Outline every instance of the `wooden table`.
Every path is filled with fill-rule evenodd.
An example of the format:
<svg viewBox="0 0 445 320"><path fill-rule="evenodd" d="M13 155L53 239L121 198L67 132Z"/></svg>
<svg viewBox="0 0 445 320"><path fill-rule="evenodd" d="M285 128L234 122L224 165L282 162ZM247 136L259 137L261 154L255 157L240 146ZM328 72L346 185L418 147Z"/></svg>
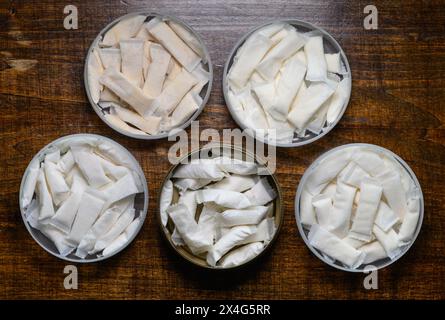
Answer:
<svg viewBox="0 0 445 320"><path fill-rule="evenodd" d="M365 1L287 1L275 0L256 3L250 0L223 1L215 0L189 1L72 1L1 1L0 9L0 298L11 299L31 298L180 299L222 298L271 299L398 299L445 298L445 165L444 131L445 111L445 5L443 1L373 1L379 11L379 29L367 31L363 27ZM277 243L268 256L246 270L233 273L209 273L192 267L176 256L164 240L155 217L159 187L170 166L166 156L172 142L166 140L149 142L130 139L115 132L103 123L90 106L85 95L83 77L84 57L91 42L99 31L114 18L136 10L145 10L175 15L186 21L201 34L210 51L215 71L212 94L206 108L199 118L201 128L236 128L224 102L221 85L223 65L232 47L243 34L255 25L277 18L299 18L323 27L339 41L349 58L353 81L352 97L346 113L336 128L324 138L306 147L278 150L277 176L284 193L285 221ZM138 237L123 253L103 263L79 266L79 290L65 290L63 284L65 263L42 250L29 235L21 219L18 204L18 193L21 177L32 156L45 145L58 137L75 133L94 133L107 136L126 146L141 164L149 181L150 201L148 217ZM422 186L425 199L425 218L420 235L413 247L399 262L379 272L379 290L364 290L362 274L350 274L328 267L311 254L298 234L294 216L294 195L301 176L314 159L331 148L350 142L372 143L388 148L401 156L415 172ZM63 7L68 4L75 4L79 11L79 30L63 29Z"/></svg>

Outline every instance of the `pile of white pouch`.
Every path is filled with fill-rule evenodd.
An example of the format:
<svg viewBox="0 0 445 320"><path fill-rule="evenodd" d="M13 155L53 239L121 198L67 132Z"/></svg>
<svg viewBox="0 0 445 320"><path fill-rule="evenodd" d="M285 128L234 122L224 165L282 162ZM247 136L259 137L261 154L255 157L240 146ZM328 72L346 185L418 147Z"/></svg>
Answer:
<svg viewBox="0 0 445 320"><path fill-rule="evenodd" d="M81 259L102 256L108 256L122 248L134 235L141 223L141 213L135 209L135 196L143 191L142 179L135 167L134 160L130 159L122 147L98 138L72 137L50 147L41 158L35 158L29 165L22 189L20 203L26 219L30 226L38 230L53 242L61 257L73 254Z"/></svg>
<svg viewBox="0 0 445 320"><path fill-rule="evenodd" d="M148 21L148 16L136 15L122 20L107 31L97 46L93 48L87 62L88 82L91 99L103 109L106 120L123 131L137 135L156 135L170 130L183 124L198 110L202 103L201 92L210 79L210 74L204 63L204 51L198 39L185 27L175 21L165 21L159 17L152 18Z"/></svg>
<svg viewBox="0 0 445 320"><path fill-rule="evenodd" d="M284 23L276 23L264 27L254 32L237 51L228 74L228 102L240 121L247 127L255 131L264 130L267 139L271 139L272 129L276 132L276 141L280 143L291 143L311 133L317 135L337 120L349 96L351 89L351 79L342 62L340 53L329 54L324 51L323 37L319 31L304 33L298 32L295 27Z"/></svg>
<svg viewBox="0 0 445 320"><path fill-rule="evenodd" d="M411 244L418 225L420 214L420 191L409 174L391 154L368 146L350 146L338 150L328 155L310 173L302 189L299 210L301 224L310 231L307 236L309 245L317 249L330 261L337 261L345 267L354 269L364 264L370 264L386 258L395 259L399 257L405 247Z"/></svg>
<svg viewBox="0 0 445 320"><path fill-rule="evenodd" d="M240 265L250 260L259 254L272 239L276 231L274 212L274 200L277 195L276 190L269 184L267 176L258 175L259 167L256 163L222 157L210 159L195 159L186 164L180 165L174 172L172 178L165 183L161 196L160 211L163 226L167 226L170 219L174 226L174 230L171 236L173 243L177 246L186 246L193 254L206 260L208 265L214 267L227 268Z"/></svg>

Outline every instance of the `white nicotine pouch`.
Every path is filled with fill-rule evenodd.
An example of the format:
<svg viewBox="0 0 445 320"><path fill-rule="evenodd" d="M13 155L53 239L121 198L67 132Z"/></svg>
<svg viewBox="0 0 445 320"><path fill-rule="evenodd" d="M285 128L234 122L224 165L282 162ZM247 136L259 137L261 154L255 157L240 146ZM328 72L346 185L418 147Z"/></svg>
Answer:
<svg viewBox="0 0 445 320"><path fill-rule="evenodd" d="M120 41L120 48L122 60L122 64L121 66L123 75L134 85L140 88L143 80L143 72L144 50L144 41L140 39L127 39Z"/></svg>
<svg viewBox="0 0 445 320"><path fill-rule="evenodd" d="M401 225L398 236L401 244L408 244L413 237L419 220L420 214L420 200L417 196L408 200L407 209L408 209L406 214Z"/></svg>
<svg viewBox="0 0 445 320"><path fill-rule="evenodd" d="M53 162L48 161L44 163L44 170L46 179L53 201L56 206L68 198L70 189L69 188L65 181L65 179L62 173L58 168Z"/></svg>
<svg viewBox="0 0 445 320"><path fill-rule="evenodd" d="M402 221L407 211L406 202L406 196L401 180L400 174L395 171L389 171L389 170L376 177L379 181L383 188L383 193L388 203L392 210L397 213Z"/></svg>
<svg viewBox="0 0 445 320"><path fill-rule="evenodd" d="M308 39L304 47L307 63L307 69L306 80L311 81L325 81L327 77L327 65L324 53L323 42L322 36L313 36Z"/></svg>
<svg viewBox="0 0 445 320"><path fill-rule="evenodd" d="M275 189L272 188L266 178L261 178L252 188L244 193L250 201L251 205L264 205L276 198L277 195Z"/></svg>
<svg viewBox="0 0 445 320"><path fill-rule="evenodd" d="M45 176L43 167L39 171L37 183L37 192L40 208L39 223L46 224L48 220L55 214L53 203L48 187Z"/></svg>
<svg viewBox="0 0 445 320"><path fill-rule="evenodd" d="M381 201L378 209L375 221L375 224L379 227L385 232L387 232L396 224L400 221L398 215L394 213L394 212L385 202Z"/></svg>
<svg viewBox="0 0 445 320"><path fill-rule="evenodd" d="M375 241L360 247L360 251L361 251L366 254L363 264L370 264L376 261L383 259L387 257L386 251L385 250L379 241Z"/></svg>
<svg viewBox="0 0 445 320"><path fill-rule="evenodd" d="M318 195L313 197L312 200L312 206L314 207L317 220L319 225L325 228L329 228L330 222L330 217L333 206L332 203L332 197L321 194Z"/></svg>
<svg viewBox="0 0 445 320"><path fill-rule="evenodd" d="M21 199L21 204L22 208L26 208L31 202L33 198L33 196L36 190L36 187L39 174L39 170L40 164L38 159L34 159L29 166L27 178L26 176Z"/></svg>
<svg viewBox="0 0 445 320"><path fill-rule="evenodd" d="M150 47L150 54L152 61L149 66L147 72L145 79L146 79L143 88L144 93L153 98L159 96L162 90L167 73L171 57L171 56L161 45L157 44L152 44Z"/></svg>
<svg viewBox="0 0 445 320"><path fill-rule="evenodd" d="M219 219L222 225L226 227L231 227L241 225L256 225L260 223L264 218L269 208L265 206L255 206L253 207L249 207L245 209L230 209L225 211L221 213Z"/></svg>
<svg viewBox="0 0 445 320"><path fill-rule="evenodd" d="M336 192L333 199L333 208L331 212L330 224L328 230L336 235L341 238L344 238L347 234L349 227L352 210L353 202L355 197L356 191L356 187L349 186L343 183L338 183L337 186Z"/></svg>
<svg viewBox="0 0 445 320"><path fill-rule="evenodd" d="M374 225L373 230L373 232L378 240L384 248L388 256L392 259L396 258L401 252L401 250L399 247L399 239L397 233L393 230L395 229L391 229L387 232L385 232L378 227L379 226Z"/></svg>
<svg viewBox="0 0 445 320"><path fill-rule="evenodd" d="M168 221L168 215L166 211L168 207L171 203L173 198L173 184L171 180L168 180L165 184L161 193L160 200L160 207L161 221L163 226L166 226Z"/></svg>
<svg viewBox="0 0 445 320"><path fill-rule="evenodd" d="M313 196L306 190L303 190L300 200L300 218L301 222L304 227L309 227L317 223L316 214L314 208L312 204L312 200Z"/></svg>
<svg viewBox="0 0 445 320"><path fill-rule="evenodd" d="M245 194L233 191L228 190L210 189L204 189L196 191L196 199L198 203L202 203L213 202L221 206L228 208L239 209L243 209L249 207L253 205Z"/></svg>
<svg viewBox="0 0 445 320"><path fill-rule="evenodd" d="M255 257L263 251L264 246L262 242L255 242L240 247L232 251L227 254L218 262L218 266L225 268L234 267L242 264L250 260Z"/></svg>

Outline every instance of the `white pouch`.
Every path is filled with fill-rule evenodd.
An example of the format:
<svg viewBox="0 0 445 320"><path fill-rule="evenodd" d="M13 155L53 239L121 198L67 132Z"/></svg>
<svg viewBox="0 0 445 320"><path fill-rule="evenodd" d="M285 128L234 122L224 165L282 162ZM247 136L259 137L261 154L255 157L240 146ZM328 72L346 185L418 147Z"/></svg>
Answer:
<svg viewBox="0 0 445 320"><path fill-rule="evenodd" d="M238 245L249 236L255 233L258 227L254 226L236 226L238 227L233 227L230 231L219 239L207 254L207 263L211 266L215 267L220 258L234 247Z"/></svg>
<svg viewBox="0 0 445 320"><path fill-rule="evenodd" d="M265 113L263 109L258 103L252 96L250 90L246 90L237 96L245 112L242 114L243 118L242 118L247 127L254 130L258 129L262 129L267 130L269 126L268 125L267 118Z"/></svg>
<svg viewBox="0 0 445 320"><path fill-rule="evenodd" d="M153 99L145 95L141 89L137 86L133 85L130 81L125 78L122 73L116 71L116 70L110 68L105 70L103 74L100 78L100 82L112 91L124 101L137 111L141 116L151 115L153 111L152 108Z"/></svg>
<svg viewBox="0 0 445 320"><path fill-rule="evenodd" d="M22 208L26 208L31 202L36 189L37 179L38 181L40 163L38 159L35 159L30 163L29 168L28 175L26 176L23 188L21 200L21 204Z"/></svg>
<svg viewBox="0 0 445 320"><path fill-rule="evenodd" d="M266 177L259 180L252 188L243 194L250 200L251 205L264 205L269 202L275 199L277 195L276 191L270 185Z"/></svg>
<svg viewBox="0 0 445 320"><path fill-rule="evenodd" d="M304 92L301 98L295 100L289 113L287 119L297 128L297 132L302 132L313 117L320 108L329 98L334 92L334 89L325 83L324 82L320 82L311 84Z"/></svg>
<svg viewBox="0 0 445 320"><path fill-rule="evenodd" d="M277 93L276 90L275 86L275 82L271 81L273 82L268 82L257 85L255 85L252 89L261 104L265 110L269 110L272 109L275 99Z"/></svg>
<svg viewBox="0 0 445 320"><path fill-rule="evenodd" d="M276 231L275 220L274 218L268 217L270 218L266 218L258 224L257 230L251 235L246 238L247 239L242 240L240 244L246 244L256 242L263 242L265 245L269 243L272 239Z"/></svg>
<svg viewBox="0 0 445 320"><path fill-rule="evenodd" d="M109 68L113 68L117 71L121 72L121 65L122 61L121 57L121 53L120 49L116 48L101 48L99 51L99 55L101 59L102 64L104 68L105 69Z"/></svg>
<svg viewBox="0 0 445 320"><path fill-rule="evenodd" d="M306 130L307 130L318 135L319 134L323 131L323 128L326 121L327 111L329 107L329 103L332 97L332 95L320 108L313 117L310 121L306 128Z"/></svg>
<svg viewBox="0 0 445 320"><path fill-rule="evenodd" d="M323 44L323 40L322 36L313 36L309 37L304 47L307 63L307 69L306 80L311 81L325 81L327 77L327 65L324 52Z"/></svg>
<svg viewBox="0 0 445 320"><path fill-rule="evenodd" d="M255 206L242 209L230 209L222 212L219 218L221 225L227 227L231 227L241 225L256 225L260 223L264 218L269 208L265 206Z"/></svg>
<svg viewBox="0 0 445 320"><path fill-rule="evenodd" d="M312 204L315 210L316 217L319 225L325 229L329 228L330 222L330 217L332 209L333 209L332 198L323 194L315 195L312 199Z"/></svg>
<svg viewBox="0 0 445 320"><path fill-rule="evenodd" d="M160 117L150 116L142 117L138 114L127 109L114 105L113 108L116 114L124 121L131 124L136 127L147 133L152 135L158 133L160 125L161 119Z"/></svg>
<svg viewBox="0 0 445 320"><path fill-rule="evenodd" d="M407 212L404 218L399 231L398 236L399 240L402 245L408 244L412 239L416 230L417 225L419 220L420 212L420 201L418 197L416 197L408 200L407 208Z"/></svg>
<svg viewBox="0 0 445 320"><path fill-rule="evenodd" d="M135 38L144 40L148 42L156 41L155 40L155 39L148 31L146 27L146 24L148 23L144 23L140 28L135 37Z"/></svg>
<svg viewBox="0 0 445 320"><path fill-rule="evenodd" d="M335 181L330 183L320 192L323 194L332 198L335 194L337 186L336 182Z"/></svg>
<svg viewBox="0 0 445 320"><path fill-rule="evenodd" d="M199 179L216 180L220 180L228 174L220 168L217 164L205 163L188 163L190 164L185 164L178 167L173 174L173 178L188 178Z"/></svg>
<svg viewBox="0 0 445 320"><path fill-rule="evenodd" d="M345 77L340 81L331 97L329 101L329 105L326 118L329 125L336 121L348 97L348 95L351 89L351 78Z"/></svg>
<svg viewBox="0 0 445 320"><path fill-rule="evenodd" d="M219 261L218 266L221 266L223 268L228 268L237 266L242 264L252 259L258 255L263 251L264 246L262 242L254 242L235 249L227 254Z"/></svg>
<svg viewBox="0 0 445 320"><path fill-rule="evenodd" d="M161 94L164 83L169 65L171 60L171 56L161 45L157 44L152 44L150 47L150 54L152 61L149 66L147 71L145 83L143 87L144 93L151 97L155 98Z"/></svg>
<svg viewBox="0 0 445 320"><path fill-rule="evenodd" d="M209 250L213 244L209 236L201 233L198 225L194 219L188 211L187 207L183 204L176 204L178 205L173 205L168 208L167 212L173 221L175 225L175 229L179 232L182 238L189 248L194 254L199 254Z"/></svg>
<svg viewBox="0 0 445 320"><path fill-rule="evenodd" d="M340 53L334 53L332 54L325 54L325 58L327 66L327 71L330 72L340 74L342 73Z"/></svg>
<svg viewBox="0 0 445 320"><path fill-rule="evenodd" d="M202 64L201 64L195 68L192 73L194 77L198 80L198 82L192 89L192 90L195 94L199 95L204 87L210 80L210 73L204 69Z"/></svg>
<svg viewBox="0 0 445 320"><path fill-rule="evenodd" d="M98 192L92 189L84 191L81 197L80 204L69 235L66 240L70 245L77 246L93 224L96 220L99 215L102 211L105 201L102 197L102 195Z"/></svg>
<svg viewBox="0 0 445 320"><path fill-rule="evenodd" d="M49 162L45 162L43 168L44 168L46 180L54 203L57 206L62 202L68 198L69 194L69 188L65 181L63 174L58 169L57 165L52 162L47 161Z"/></svg>
<svg viewBox="0 0 445 320"><path fill-rule="evenodd" d="M71 151L72 150L68 150L61 158L57 163L57 167L59 171L66 175L67 174L71 171L71 170L75 164L74 156L73 155Z"/></svg>
<svg viewBox="0 0 445 320"><path fill-rule="evenodd" d="M165 88L168 84L172 82L182 70L182 66L173 58L171 58L169 64L167 71L167 76L164 82L163 88Z"/></svg>
<svg viewBox="0 0 445 320"><path fill-rule="evenodd" d="M385 250L379 241L375 241L360 247L360 251L361 251L366 254L363 264L370 264L374 262L388 257Z"/></svg>
<svg viewBox="0 0 445 320"><path fill-rule="evenodd" d="M198 225L200 232L209 237L209 241L213 244L216 239L217 229L220 227L218 218L221 213L220 213L216 207L209 204L204 205L198 220Z"/></svg>
<svg viewBox="0 0 445 320"><path fill-rule="evenodd" d="M104 256L108 256L116 252L122 248L129 241L130 241L138 229L139 226L142 218L138 217L126 228L124 232L109 245L103 250L102 255Z"/></svg>
<svg viewBox="0 0 445 320"><path fill-rule="evenodd" d="M399 247L399 241L397 233L392 229L391 229L387 232L385 232L378 227L379 226L374 225L373 230L373 232L377 239L381 244L384 248L388 257L392 258L390 259L395 259L401 253L401 249Z"/></svg>
<svg viewBox="0 0 445 320"><path fill-rule="evenodd" d="M273 47L264 57L256 68L257 71L265 78L269 80L274 79L278 72L284 60L285 60L291 56L301 48L305 44L305 40L303 36L298 33L294 28L290 28L286 37Z"/></svg>
<svg viewBox="0 0 445 320"><path fill-rule="evenodd" d="M400 220L397 214L394 213L394 212L385 202L381 201L378 209L375 221L375 224L381 229L385 232L388 232L393 226L397 224Z"/></svg>
<svg viewBox="0 0 445 320"><path fill-rule="evenodd" d="M181 195L178 200L179 205L180 204L184 204L187 208L190 215L194 220L195 218L197 208L196 191L186 191L181 194Z"/></svg>
<svg viewBox="0 0 445 320"><path fill-rule="evenodd" d="M154 115L159 116L164 116L168 115L173 111L183 98L198 81L192 74L187 71L188 70L183 69L179 75L169 84L165 87L161 93L155 100L153 104L153 111ZM150 113L146 115L150 115Z"/></svg>
<svg viewBox="0 0 445 320"><path fill-rule="evenodd" d="M98 145L97 144L98 153L103 157L109 160L115 164L118 165L126 166L128 168L135 168L134 163L131 159L124 151L119 149L113 144L107 141L100 141Z"/></svg>
<svg viewBox="0 0 445 320"><path fill-rule="evenodd" d="M103 190L103 192L106 198L107 202L103 209L106 209L112 204L129 196L134 194L141 193L143 190L133 173L129 171L129 173L111 185L107 188Z"/></svg>
<svg viewBox="0 0 445 320"><path fill-rule="evenodd" d="M256 178L252 176L247 176L239 175L231 175L213 184L207 186L207 188L213 189L228 190L239 192L242 192L253 187L256 183Z"/></svg>
<svg viewBox="0 0 445 320"><path fill-rule="evenodd" d="M114 225L110 228L108 232L104 234L99 238L95 244L93 252L98 252L104 249L112 243L131 223L134 219L135 215L135 208L130 208L123 213L117 220Z"/></svg>
<svg viewBox="0 0 445 320"><path fill-rule="evenodd" d="M249 175L258 173L258 167L256 163L251 161L246 161L235 158L224 156L220 156L222 157L213 158L213 163L215 163L219 166L226 172L241 175Z"/></svg>
<svg viewBox="0 0 445 320"><path fill-rule="evenodd" d="M342 239L342 241L343 241L354 248L357 249L361 248L364 245L368 243L366 241L362 241L352 237L349 235ZM361 249L360 250L361 252Z"/></svg>
<svg viewBox="0 0 445 320"><path fill-rule="evenodd" d="M335 235L324 229L320 225L314 224L311 228L308 236L309 244L322 252L332 258L346 265L350 268L355 269L360 266L363 262L365 258L365 254L362 252L354 248L339 238Z"/></svg>
<svg viewBox="0 0 445 320"><path fill-rule="evenodd" d="M187 29L180 24L174 21L168 21L167 23L174 32L196 53L199 57L204 58L204 51L198 39Z"/></svg>
<svg viewBox="0 0 445 320"><path fill-rule="evenodd" d="M104 235L111 229L118 219L122 212L117 210L116 208L110 208L103 213L97 220L82 239L79 244L76 251L75 255L83 259L93 250L96 243L97 239Z"/></svg>
<svg viewBox="0 0 445 320"><path fill-rule="evenodd" d="M144 136L148 135L148 134L140 130L128 125L127 123L123 121L120 117L115 114L106 114L105 112L104 116L106 120L107 121L116 127L124 131L124 132L128 132L136 135L140 135Z"/></svg>
<svg viewBox="0 0 445 320"><path fill-rule="evenodd" d="M213 202L219 205L227 208L240 209L246 208L253 205L249 200L249 199L245 194L233 191L228 190L210 189L204 189L196 191L196 199L198 203L202 203Z"/></svg>
<svg viewBox="0 0 445 320"><path fill-rule="evenodd" d="M168 180L165 184L162 190L160 198L160 209L161 221L163 226L166 226L168 221L168 215L166 211L168 207L172 202L173 196L173 184L171 180Z"/></svg>
<svg viewBox="0 0 445 320"><path fill-rule="evenodd" d="M370 241L372 237L372 230L380 202L382 193L382 187L374 180L370 179L366 179L362 181L360 189L360 197L355 216L353 220L352 226L349 232L350 236L359 240L366 241Z"/></svg>
<svg viewBox="0 0 445 320"><path fill-rule="evenodd" d="M129 82L140 88L143 80L143 72L144 50L144 40L138 39L126 39L120 41L120 48L122 60L121 71L122 69L122 74L126 77Z"/></svg>
<svg viewBox="0 0 445 320"><path fill-rule="evenodd" d="M200 63L201 59L185 42L164 22L159 19L153 18L146 26L147 30L156 38L185 69L190 72Z"/></svg>
<svg viewBox="0 0 445 320"><path fill-rule="evenodd" d="M198 190L212 182L212 180L206 179L183 178L179 178L174 181L174 186L180 190L180 192L183 192L189 190Z"/></svg>
<svg viewBox="0 0 445 320"><path fill-rule="evenodd" d="M261 76L258 72L254 71L249 79L247 84L249 84L253 87L255 87L264 84L269 83L268 81Z"/></svg>
<svg viewBox="0 0 445 320"><path fill-rule="evenodd" d="M272 132L275 136L276 142L281 143L292 143L294 137L295 127L289 122L285 119L284 121L278 120L274 118L266 111L266 115L269 128L267 131L268 135L269 143L273 143L272 139L273 135L271 135Z"/></svg>
<svg viewBox="0 0 445 320"><path fill-rule="evenodd" d="M306 72L306 67L295 57L291 57L286 63L283 68L285 69L281 71L281 76L278 82L276 92L275 100L272 106L268 110L269 112L275 119L284 121L287 117L293 100L296 95L303 80Z"/></svg>
<svg viewBox="0 0 445 320"><path fill-rule="evenodd" d="M106 176L104 171L100 163L100 160L97 155L94 154L89 146L83 145L78 146L72 146L71 149L72 152L77 165L81 171L83 175L87 180L90 186L97 188L107 184L112 181Z"/></svg>
<svg viewBox="0 0 445 320"><path fill-rule="evenodd" d="M317 223L315 210L312 204L312 200L313 196L306 190L303 190L300 199L300 220L303 226L305 227L309 227Z"/></svg>
<svg viewBox="0 0 445 320"><path fill-rule="evenodd" d="M400 174L395 171L389 171L389 170L376 177L382 185L383 189L383 193L389 205L394 212L403 220L404 217L407 211L406 200L406 195L401 181Z"/></svg>
<svg viewBox="0 0 445 320"><path fill-rule="evenodd" d="M155 44L149 41L144 41L143 54L143 78L144 82L146 81L148 69L152 61L152 59L150 55L150 47Z"/></svg>
<svg viewBox="0 0 445 320"><path fill-rule="evenodd" d="M47 220L51 218L55 213L52 200L51 195L48 188L43 167L39 171L37 183L37 192L40 208L39 222L45 224L46 224Z"/></svg>
<svg viewBox="0 0 445 320"><path fill-rule="evenodd" d="M25 212L25 216L26 220L32 228L39 229L41 226L38 219L40 214L39 210L40 206L39 203L38 198L36 198L31 200L30 204L26 207Z"/></svg>
<svg viewBox="0 0 445 320"><path fill-rule="evenodd" d="M333 199L333 207L331 212L330 225L328 230L336 235L341 238L345 237L348 231L349 227L352 210L353 203L356 192L356 188L342 183L338 183L337 186L336 193Z"/></svg>
<svg viewBox="0 0 445 320"><path fill-rule="evenodd" d="M91 53L88 60L88 71L87 76L91 97L94 103L98 103L100 98L100 94L103 88L99 80L104 70L98 54L97 52L97 48L94 48Z"/></svg>
<svg viewBox="0 0 445 320"><path fill-rule="evenodd" d="M139 15L135 15L135 16L122 20L113 27L105 34L101 43L102 46L117 46L121 39L126 39L134 37L138 32L143 24L146 18L146 16Z"/></svg>
<svg viewBox="0 0 445 320"><path fill-rule="evenodd" d="M179 126L185 123L199 108L202 103L202 98L198 95L191 91L187 93L178 105L174 110L172 114L169 118L168 125L163 128L166 131Z"/></svg>
<svg viewBox="0 0 445 320"><path fill-rule="evenodd" d="M364 170L372 176L376 176L384 172L386 167L382 158L376 153L371 151L365 150L359 150L352 156L352 160L360 166Z"/></svg>
<svg viewBox="0 0 445 320"><path fill-rule="evenodd" d="M228 74L229 85L237 91L241 90L245 85L248 80L261 60L271 47L274 42L267 37L259 33L257 33L249 37L238 51Z"/></svg>
<svg viewBox="0 0 445 320"><path fill-rule="evenodd" d="M130 171L127 167L113 164L111 161L105 159L100 156L99 155L99 160L104 171L106 175L116 181L120 179L130 172Z"/></svg>
<svg viewBox="0 0 445 320"><path fill-rule="evenodd" d="M60 155L60 151L61 150L57 149L53 151L45 154L44 161L45 162L49 162L58 163L56 162L60 161L61 156Z"/></svg>
<svg viewBox="0 0 445 320"><path fill-rule="evenodd" d="M39 230L49 239L53 242L60 255L65 257L66 256L70 254L75 248L69 244L65 242L65 236L61 231L54 227L50 225L40 225L40 226Z"/></svg>
<svg viewBox="0 0 445 320"><path fill-rule="evenodd" d="M338 177L338 180L349 185L353 186L359 189L363 180L370 177L368 173L361 168L360 166L355 163L351 161L340 173Z"/></svg>
<svg viewBox="0 0 445 320"><path fill-rule="evenodd" d="M72 225L75 218L81 202L83 193L87 187L87 184L83 177L77 175L73 177L73 181L70 195L57 210L55 214L48 223L56 227L66 234L69 234Z"/></svg>

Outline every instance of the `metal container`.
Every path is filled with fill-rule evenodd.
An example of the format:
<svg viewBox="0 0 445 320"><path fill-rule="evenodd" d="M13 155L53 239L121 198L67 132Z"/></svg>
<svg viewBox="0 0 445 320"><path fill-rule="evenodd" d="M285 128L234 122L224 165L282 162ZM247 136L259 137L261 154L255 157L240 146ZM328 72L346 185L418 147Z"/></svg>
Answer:
<svg viewBox="0 0 445 320"><path fill-rule="evenodd" d="M256 27L242 37L233 48L225 65L223 75L223 91L226 104L235 122L243 129L247 128L238 116L230 102L228 95L229 86L228 85L228 74L233 63L234 58L238 50L253 33L262 28L272 24L281 23L286 23L295 27L298 32L304 33L314 31L322 35L323 39L324 49L326 53L340 53L342 67L343 67L352 84L351 72L348 60L343 50L337 41L325 30L310 23L296 19L284 19L269 22ZM279 147L299 147L313 142L321 138L333 129L342 117L348 105L351 93L350 89L347 98L336 120L329 125L325 124L322 131L318 134L306 132L306 136L294 138L292 143L275 143L273 144ZM251 130L247 130L247 134L254 135L254 134ZM266 140L261 142L271 143ZM255 137L260 141L260 137Z"/></svg>
<svg viewBox="0 0 445 320"><path fill-rule="evenodd" d="M413 238L409 244L403 247L401 253L393 259L387 258L376 261L370 264L378 269L381 269L390 265L399 259L408 251L415 241L421 229L424 215L424 200L422 191L418 179L412 170L404 160L391 151L382 147L373 144L357 143L351 143L334 148L324 153L313 162L305 172L301 179L297 189L295 200L295 217L300 234L307 246L312 252L316 256L325 263L333 267L344 271L353 272L363 272L366 266L367 265L362 265L355 269L348 268L336 261L329 259L318 250L313 247L309 244L308 235L309 231L302 226L300 219L300 198L308 178L314 170L316 170L321 161L322 161L332 154L351 147L365 147L384 155L390 159L393 160L401 166L412 180L419 194L419 207L420 209L419 218Z"/></svg>
<svg viewBox="0 0 445 320"><path fill-rule="evenodd" d="M24 209L21 204L24 184L29 172L30 167L28 166L23 175L20 187L19 196L19 203L22 219L28 231L35 241L44 249L51 254L61 259L72 262L83 263L98 262L110 258L126 248L134 239L141 229L147 215L148 203L148 195L149 195L147 183L145 176L138 162L128 150L116 142L108 138L99 135L91 134L74 134L59 138L50 143L43 148L35 155L30 163L37 159L42 162L46 154L70 141L76 140L85 141L89 140L100 141L104 141L114 146L118 150L126 155L132 164L132 169L139 175L143 188L143 192L136 195L135 202L136 218L140 216L141 220L137 230L129 240L123 247L109 255L98 257L89 255L84 259L79 258L72 253L67 256L60 255L53 242L38 230L32 227L28 222L25 215Z"/></svg>
<svg viewBox="0 0 445 320"><path fill-rule="evenodd" d="M176 253L190 263L196 266L212 270L228 270L237 269L249 265L267 253L275 242L281 229L284 218L282 203L283 203L281 189L275 176L267 168L266 170L269 184L277 191L277 196L273 203L276 229L275 233L270 241L259 254L250 260L243 263L243 264L227 268L218 267L213 267L207 264L205 257L201 257L194 254L185 246L176 246L172 240L172 234L174 227L173 221L169 218L167 226L163 226L161 218L161 214L160 207L158 207L157 218L163 234L169 244ZM180 160L178 164L172 166L164 179L158 198L158 203L161 203L160 198L166 182L172 178L174 172L186 158L190 159L204 150L212 148L210 147L205 147L191 152ZM235 151L235 158L236 154L249 157L249 159L254 159L255 162L260 165L265 163L264 160L240 148L226 145L222 145L223 152L231 152ZM175 189L174 199L179 197Z"/></svg>
<svg viewBox="0 0 445 320"><path fill-rule="evenodd" d="M84 85L88 99L93 109L102 120L105 123L111 128L123 135L133 138L145 140L153 140L162 139L168 137L168 132L161 133L154 135L144 135L144 136L131 133L121 129L108 121L103 114L107 113L96 103L92 100L89 83L88 82L88 61L92 52L93 48L98 46L104 35L115 25L122 20L138 15L146 15L148 20L155 17L158 17L164 20L171 20L181 25L195 36L202 47L205 56L204 56L202 61L207 69L210 77L209 81L200 92L200 97L202 98L202 102L198 109L185 123L175 128L176 129L184 129L190 126L191 122L195 120L203 110L209 98L212 86L213 76L213 68L208 50L200 36L188 25L184 22L176 17L149 12L134 12L120 17L116 19L103 28L98 35L93 41L87 53L84 68Z"/></svg>

